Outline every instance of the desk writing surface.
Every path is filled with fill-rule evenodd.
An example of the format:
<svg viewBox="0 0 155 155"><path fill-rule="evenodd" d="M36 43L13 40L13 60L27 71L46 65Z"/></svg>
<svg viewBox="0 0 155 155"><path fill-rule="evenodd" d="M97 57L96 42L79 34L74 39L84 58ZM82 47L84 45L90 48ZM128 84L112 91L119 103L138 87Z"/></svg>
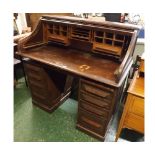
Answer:
<svg viewBox="0 0 155 155"><path fill-rule="evenodd" d="M94 56L88 53L82 52L78 50L65 48L63 47L57 47L49 45L45 45L47 46L43 46L35 48L28 49L19 54L23 56L23 57L27 57L33 60L35 60L49 65L78 75L94 80L105 83L115 86L117 86L117 84L115 81L114 71L119 67L119 63L109 60Z"/></svg>

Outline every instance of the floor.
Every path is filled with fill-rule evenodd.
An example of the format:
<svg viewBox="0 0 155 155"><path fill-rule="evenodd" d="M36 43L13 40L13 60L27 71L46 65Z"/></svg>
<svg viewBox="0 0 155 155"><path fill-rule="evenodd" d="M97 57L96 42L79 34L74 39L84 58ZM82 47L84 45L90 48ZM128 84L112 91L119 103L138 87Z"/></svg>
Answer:
<svg viewBox="0 0 155 155"><path fill-rule="evenodd" d="M29 90L26 86L24 81L24 77L18 80L18 82L15 89L14 87L14 141L17 142L98 142L98 140L87 135L80 131L75 128L76 125L77 109L78 102L75 100L70 98L65 102L56 110L52 113L50 114L33 105L32 106L31 98ZM134 132L126 129L124 130L123 130L121 135L118 141L123 141L127 142L134 141L144 141L143 135ZM119 112L115 114L114 119L111 123L110 127L107 133L105 140L107 142L114 142L117 127L117 123L121 113Z"/></svg>

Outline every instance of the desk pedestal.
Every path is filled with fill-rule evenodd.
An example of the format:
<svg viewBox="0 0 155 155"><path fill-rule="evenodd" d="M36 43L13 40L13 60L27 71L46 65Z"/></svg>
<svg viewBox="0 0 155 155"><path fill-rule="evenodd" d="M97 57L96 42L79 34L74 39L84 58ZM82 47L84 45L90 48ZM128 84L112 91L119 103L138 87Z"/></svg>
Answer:
<svg viewBox="0 0 155 155"><path fill-rule="evenodd" d="M78 116L77 124L77 128L94 137L103 141L104 141L105 136L108 126L109 123L116 108L116 106L121 98L121 93L119 92L123 89L113 87L108 85L88 80L82 79L80 79L79 96ZM122 87L124 86L123 84Z"/></svg>
<svg viewBox="0 0 155 155"><path fill-rule="evenodd" d="M25 62L24 65L26 72L30 89L31 90L32 100L33 104L49 112L51 112L54 110L62 103L68 98L71 92L72 77L56 71L49 69L42 65L33 61L34 62L28 61L30 62Z"/></svg>

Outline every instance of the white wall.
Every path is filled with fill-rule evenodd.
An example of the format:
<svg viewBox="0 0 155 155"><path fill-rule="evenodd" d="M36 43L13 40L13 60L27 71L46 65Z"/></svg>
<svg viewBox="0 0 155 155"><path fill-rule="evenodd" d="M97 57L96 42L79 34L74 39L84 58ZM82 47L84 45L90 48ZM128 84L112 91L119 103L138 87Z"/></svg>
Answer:
<svg viewBox="0 0 155 155"><path fill-rule="evenodd" d="M18 16L16 22L20 35L21 34L23 29L27 27L27 25L25 13L18 13Z"/></svg>

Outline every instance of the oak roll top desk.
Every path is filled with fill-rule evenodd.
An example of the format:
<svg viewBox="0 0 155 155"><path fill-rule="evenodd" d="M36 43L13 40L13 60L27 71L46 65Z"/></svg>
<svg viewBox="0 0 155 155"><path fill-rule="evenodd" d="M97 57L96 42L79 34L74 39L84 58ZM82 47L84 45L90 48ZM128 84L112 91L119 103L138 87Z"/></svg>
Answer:
<svg viewBox="0 0 155 155"><path fill-rule="evenodd" d="M22 57L29 58L29 61L25 61L24 64L32 97L32 103L49 112L51 112L55 109L68 98L71 92L71 88L74 77L78 77L79 79L78 108L77 121L76 127L86 133L103 141L110 121L121 99L130 68L131 68L133 62L132 58L138 34L140 28L133 25L109 22L96 21L74 17L64 16L50 16L42 16L33 32L27 37L19 41L18 50L18 54Z"/></svg>

